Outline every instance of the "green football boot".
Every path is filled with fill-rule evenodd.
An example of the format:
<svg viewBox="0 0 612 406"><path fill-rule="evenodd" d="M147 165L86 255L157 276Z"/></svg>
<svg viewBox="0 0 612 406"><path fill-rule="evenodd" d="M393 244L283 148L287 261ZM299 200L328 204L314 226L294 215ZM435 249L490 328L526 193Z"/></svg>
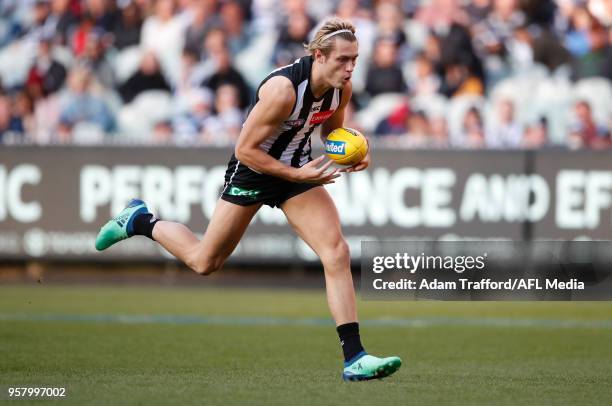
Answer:
<svg viewBox="0 0 612 406"><path fill-rule="evenodd" d="M344 381L360 381L383 378L389 376L398 370L401 365L401 359L395 356L383 358L379 358L368 354L363 350L349 361L344 363L345 366L342 377Z"/></svg>
<svg viewBox="0 0 612 406"><path fill-rule="evenodd" d="M104 250L116 243L120 241L128 238L134 235L133 225L133 221L136 215L150 213L145 203L141 200L137 199L133 199L129 203L118 215L107 222L100 230L96 239L95 246L98 251Z"/></svg>

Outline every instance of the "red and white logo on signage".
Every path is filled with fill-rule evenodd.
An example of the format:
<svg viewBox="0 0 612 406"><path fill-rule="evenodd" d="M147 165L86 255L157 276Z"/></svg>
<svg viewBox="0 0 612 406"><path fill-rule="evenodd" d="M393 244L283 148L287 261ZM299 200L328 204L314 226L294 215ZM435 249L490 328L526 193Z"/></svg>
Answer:
<svg viewBox="0 0 612 406"><path fill-rule="evenodd" d="M330 110L328 111L324 111L313 114L310 121L310 124L319 124L323 122L329 118L336 111L334 110Z"/></svg>

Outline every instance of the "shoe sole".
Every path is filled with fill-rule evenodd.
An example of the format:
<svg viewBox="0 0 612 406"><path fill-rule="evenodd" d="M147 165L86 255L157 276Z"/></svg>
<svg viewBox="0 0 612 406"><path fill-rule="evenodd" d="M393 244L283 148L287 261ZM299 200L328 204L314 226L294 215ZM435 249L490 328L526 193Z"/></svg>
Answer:
<svg viewBox="0 0 612 406"><path fill-rule="evenodd" d="M396 372L401 366L401 360L393 360L383 365L378 368L373 376L367 377L358 375L348 376L343 375L343 381L364 381L376 379L381 379L389 376Z"/></svg>

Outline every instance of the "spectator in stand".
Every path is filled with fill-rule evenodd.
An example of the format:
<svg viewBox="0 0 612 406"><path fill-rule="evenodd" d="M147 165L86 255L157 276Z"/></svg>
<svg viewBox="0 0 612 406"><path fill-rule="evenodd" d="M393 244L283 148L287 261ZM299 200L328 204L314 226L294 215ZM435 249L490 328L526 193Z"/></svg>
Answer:
<svg viewBox="0 0 612 406"><path fill-rule="evenodd" d="M565 33L564 42L565 47L569 50L573 57L579 58L587 54L590 49L589 36L589 32L594 21L593 18L585 7L575 7L570 17L570 25L569 30Z"/></svg>
<svg viewBox="0 0 612 406"><path fill-rule="evenodd" d="M188 107L188 111L175 117L172 121L172 126L175 136L175 140L182 144L196 143L203 131L207 122L212 115L213 101L213 94L209 89L202 88L192 90L185 96Z"/></svg>
<svg viewBox="0 0 612 406"><path fill-rule="evenodd" d="M51 13L51 10L49 0L35 0L30 12L31 16L30 17L29 26L24 27L24 28L20 34L25 34L23 39L37 42L42 37L48 37L52 35L55 27L52 25L47 25L47 20Z"/></svg>
<svg viewBox="0 0 612 406"><path fill-rule="evenodd" d="M120 10L120 15L116 20L112 31L113 35L113 46L119 50L132 46L136 46L140 44L141 40L141 33L143 21L142 16L142 9L136 2L136 0L118 0L117 5Z"/></svg>
<svg viewBox="0 0 612 406"><path fill-rule="evenodd" d="M220 14L222 25L227 35L228 45L231 53L235 55L242 50L248 45L250 37L245 21L244 9L237 0L226 0L221 3Z"/></svg>
<svg viewBox="0 0 612 406"><path fill-rule="evenodd" d="M411 148L426 148L429 146L430 138L430 125L427 116L424 111L418 110L409 116L407 126L408 132L406 136L402 141L402 145Z"/></svg>
<svg viewBox="0 0 612 406"><path fill-rule="evenodd" d="M56 130L59 126L60 117L62 105L62 101L66 98L66 91L61 91L52 94L44 98L34 99L34 112L33 127L31 137L36 144L48 144L58 141Z"/></svg>
<svg viewBox="0 0 612 406"><path fill-rule="evenodd" d="M176 5L174 0L155 0L154 5L154 14L146 18L142 27L141 40L141 45L142 49L150 50L154 52L158 59L165 76L171 84L175 84L180 75L181 54L184 47L185 37L185 28L183 22L176 14Z"/></svg>
<svg viewBox="0 0 612 406"><path fill-rule="evenodd" d="M391 145L395 145L417 149L443 149L448 148L449 143L447 122L444 116L434 115L430 118L423 110L419 110L407 114L405 122L405 130L400 137L390 137Z"/></svg>
<svg viewBox="0 0 612 406"><path fill-rule="evenodd" d="M464 117L462 128L459 139L460 144L456 146L461 148L470 149L480 149L485 147L484 129L482 117L480 111L475 107L471 107L467 111Z"/></svg>
<svg viewBox="0 0 612 406"><path fill-rule="evenodd" d="M82 17L78 23L71 31L69 43L75 57L80 57L85 54L90 38L91 32L95 30L101 36L111 31L117 20L117 15L114 9L111 9L110 4L105 0L87 0L83 2L83 12Z"/></svg>
<svg viewBox="0 0 612 406"><path fill-rule="evenodd" d="M369 68L366 80L366 86L365 91L371 97L384 93L401 93L406 92L407 88L398 58L398 44L391 38L382 37L378 39L376 43L372 64Z"/></svg>
<svg viewBox="0 0 612 406"><path fill-rule="evenodd" d="M33 99L37 99L45 97L55 92L61 88L66 78L66 70L64 66L53 58L52 53L52 48L51 37L42 37L38 46L38 51L33 64L28 73L25 86L29 94Z"/></svg>
<svg viewBox="0 0 612 406"><path fill-rule="evenodd" d="M117 11L111 6L111 2L106 0L83 0L84 12L93 23L93 26L101 29L106 32L110 32L115 25L118 17Z"/></svg>
<svg viewBox="0 0 612 406"><path fill-rule="evenodd" d="M464 10L468 17L470 27L481 22L489 15L492 9L491 0L473 0L468 2L464 7Z"/></svg>
<svg viewBox="0 0 612 406"><path fill-rule="evenodd" d="M466 66L468 71L482 81L484 76L482 65L473 48L471 34L467 28L470 23L470 17L459 5L458 0L433 0L430 4L421 8L416 18L429 28L430 34L425 47L425 52L429 60L434 64L436 70L442 78L450 65L459 65Z"/></svg>
<svg viewBox="0 0 612 406"><path fill-rule="evenodd" d="M521 145L523 131L520 124L516 121L514 103L508 99L503 99L497 102L496 109L497 117L493 124L487 128L485 139L487 148L492 149L518 149Z"/></svg>
<svg viewBox="0 0 612 406"><path fill-rule="evenodd" d="M612 27L612 3L608 0L588 0L588 8L591 14L603 25L608 27Z"/></svg>
<svg viewBox="0 0 612 406"><path fill-rule="evenodd" d="M552 72L561 66L570 64L571 60L571 54L564 48L560 39L555 32L546 27L540 28L526 27L524 26L517 29L515 33L515 38L520 35L523 39L532 49L532 53L533 61L541 64L545 66Z"/></svg>
<svg viewBox="0 0 612 406"><path fill-rule="evenodd" d="M174 142L180 145L180 141L175 138L175 134L172 126L170 122L166 121L162 121L155 124L153 128L151 143L155 145L168 145Z"/></svg>
<svg viewBox="0 0 612 406"><path fill-rule="evenodd" d="M203 139L205 143L215 145L234 145L239 135L244 117L239 107L239 96L238 89L234 86L230 84L223 84L217 89L215 99L215 115L208 119L204 128Z"/></svg>
<svg viewBox="0 0 612 406"><path fill-rule="evenodd" d="M408 101L402 103L394 108L391 113L378 124L374 132L377 136L395 136L404 134L408 132L408 125L412 113L409 106Z"/></svg>
<svg viewBox="0 0 612 406"><path fill-rule="evenodd" d="M444 115L432 115L429 120L430 130L430 136L429 147L436 149L445 149L449 148L449 135L447 119Z"/></svg>
<svg viewBox="0 0 612 406"><path fill-rule="evenodd" d="M221 21L215 13L216 1L212 0L193 0L189 6L186 12L188 23L185 33L185 40L184 47L190 51L199 52L206 37L212 28L221 27Z"/></svg>
<svg viewBox="0 0 612 406"><path fill-rule="evenodd" d="M85 49L83 55L83 59L89 66L98 83L107 88L111 89L115 87L115 74L106 52L107 47L110 42L110 38L101 30L96 27L89 32Z"/></svg>
<svg viewBox="0 0 612 406"><path fill-rule="evenodd" d="M0 48L1 48L9 44L18 38L21 34L23 28L18 18L16 18L14 9L15 5L5 1L6 2L0 2Z"/></svg>
<svg viewBox="0 0 612 406"><path fill-rule="evenodd" d="M609 130L597 124L594 119L590 104L583 100L576 102L574 108L575 122L570 129L567 145L571 149L604 149L610 147L610 137Z"/></svg>
<svg viewBox="0 0 612 406"><path fill-rule="evenodd" d="M181 74L179 80L174 89L174 94L178 102L181 103L183 96L188 94L192 90L198 88L207 75L206 68L199 58L199 51L197 53L190 49L186 48L183 52L181 68Z"/></svg>
<svg viewBox="0 0 612 406"><path fill-rule="evenodd" d="M287 24L288 17L292 15L306 15L311 21L311 25L315 25L317 21L311 15L308 10L308 0L281 0L274 2L276 6L277 29L282 29L282 26ZM280 5L281 10L278 9ZM280 13L277 11L281 11Z"/></svg>
<svg viewBox="0 0 612 406"><path fill-rule="evenodd" d="M232 64L231 55L224 42L224 46L211 48L211 57L215 64L216 69L214 73L202 82L202 86L209 88L216 93L221 86L227 84L231 84L238 90L239 106L243 110L249 105L251 96L251 90L242 75Z"/></svg>
<svg viewBox="0 0 612 406"><path fill-rule="evenodd" d="M426 59L432 63L435 72L440 78L442 76L444 71L442 63L442 53L440 40L435 34L431 33L427 37L424 44L423 53Z"/></svg>
<svg viewBox="0 0 612 406"><path fill-rule="evenodd" d="M273 57L273 62L275 66L284 66L307 54L303 44L308 42L308 35L314 26L313 20L305 13L297 13L288 15L287 24L281 25L279 36Z"/></svg>
<svg viewBox="0 0 612 406"><path fill-rule="evenodd" d="M556 11L554 17L553 16L552 28L558 37L562 38L570 31L571 27L571 22L572 16L574 12L578 5L575 0L554 0L556 7Z"/></svg>
<svg viewBox="0 0 612 406"><path fill-rule="evenodd" d="M528 71L533 66L534 60L533 38L527 26L520 26L515 29L513 37L508 40L506 46L508 54L508 62L514 73L519 73L522 71Z"/></svg>
<svg viewBox="0 0 612 406"><path fill-rule="evenodd" d="M203 43L202 42L203 47L200 51L204 60L210 59L212 54L219 51L223 49L227 49L227 36L224 30L220 27L215 27L210 30L206 36Z"/></svg>
<svg viewBox="0 0 612 406"><path fill-rule="evenodd" d="M448 32L439 36L441 56L440 61L445 70L449 65L462 65L466 67L468 71L483 82L484 76L482 64L475 51L472 45L472 39L469 31L465 26L457 22L453 22L448 28Z"/></svg>
<svg viewBox="0 0 612 406"><path fill-rule="evenodd" d="M54 42L63 45L67 44L69 34L71 29L78 24L78 16L73 11L70 6L71 0L51 0L51 13L48 18L45 25L49 27L49 31L54 33Z"/></svg>
<svg viewBox="0 0 612 406"><path fill-rule="evenodd" d="M487 80L494 83L508 73L507 58L507 49L508 41L513 38L515 29L525 24L525 16L518 6L518 0L494 0L493 11L489 14L487 18L473 28L473 39L474 47L477 53L482 60L485 68Z"/></svg>
<svg viewBox="0 0 612 406"><path fill-rule="evenodd" d="M93 124L106 133L112 132L115 128L115 119L110 109L102 98L96 95L92 90L92 74L90 70L82 66L77 66L71 70L68 79L68 91L65 98L62 101L60 117L60 124L58 132L60 142L70 141L73 128L78 124L83 123Z"/></svg>
<svg viewBox="0 0 612 406"><path fill-rule="evenodd" d="M445 96L450 98L465 95L482 95L484 92L484 86L481 80L474 74L470 70L468 66L460 63L450 63L445 66L445 70L440 92Z"/></svg>
<svg viewBox="0 0 612 406"><path fill-rule="evenodd" d="M34 102L30 95L25 91L19 91L14 96L12 102L12 111L15 118L21 122L25 137L29 142L31 139L31 135L35 129L34 108Z"/></svg>
<svg viewBox="0 0 612 406"><path fill-rule="evenodd" d="M239 99L239 109L248 106L252 92L241 73L232 63L232 57L257 35L276 35L279 41L276 54L261 52L259 66L273 56L279 64L287 64L304 54L302 46L315 22L311 16L335 11L338 15L355 23L360 44L360 60L353 75L353 91L357 96L402 91L409 97L380 122L376 131L383 135L401 135L424 128L422 114L409 111L415 97L482 95L500 79L531 72L534 63L544 64L561 81L569 74L572 81L595 76L612 79L612 0L339 0L326 4L296 0L0 0L0 48L0 60L0 73L10 89L23 89L27 94L11 92L9 120L12 126L31 133L36 142L53 142L65 106L60 103L65 94L73 98L74 90L62 91L69 63L87 63L96 79L106 90L117 89L108 49L111 44L117 51L135 45L155 53L158 62L143 62L138 72L119 87L122 99L131 101L142 91L152 89L173 90L177 115L186 111L195 117L179 117L184 121L179 127L175 120L159 123L155 130L162 142L178 139L170 135L174 128L187 128L184 122L197 122L195 140L201 140L206 127L202 121L211 122L211 128L226 128L213 116L203 119L201 106L208 104L209 111L216 103L194 103L201 86L208 86L223 100ZM576 105L577 122L566 135L566 143L573 147L600 148L610 141L603 128L595 126L589 105ZM498 125L487 129L485 143L490 148L516 148L517 130L511 107L496 106L500 118ZM427 137L414 138L414 146L443 147L448 144L448 130L445 118L429 116ZM547 146L548 122L536 122L525 128L519 147L535 148ZM479 111L466 114L467 145L478 147L482 142L482 122ZM238 92L219 89L230 83ZM539 86L544 80L534 83L534 92ZM355 103L368 100L354 97Z"/></svg>
<svg viewBox="0 0 612 406"><path fill-rule="evenodd" d="M119 87L118 91L124 103L129 103L135 99L138 94L150 90L160 90L170 92L170 87L163 74L156 56L153 52L146 52L143 56L138 70Z"/></svg>
<svg viewBox="0 0 612 406"><path fill-rule="evenodd" d="M548 121L546 117L540 117L538 121L528 126L523 136L521 143L521 147L525 149L539 149L543 148L547 146L549 142L548 127Z"/></svg>
<svg viewBox="0 0 612 406"><path fill-rule="evenodd" d="M606 64L608 60L610 45L608 41L608 31L596 19L589 17L588 29L585 34L588 46L588 50L583 54L576 57L572 66L572 77L576 80L588 77L597 76L606 76L606 71L610 69Z"/></svg>
<svg viewBox="0 0 612 406"><path fill-rule="evenodd" d="M438 35L444 35L448 34L449 29L453 24L457 23L468 26L470 17L465 11L460 8L457 0L433 0L427 4L420 7L416 14L416 19L426 26L430 31L435 33Z"/></svg>
<svg viewBox="0 0 612 406"><path fill-rule="evenodd" d="M84 15L79 21L73 28L70 32L68 42L68 46L70 49L72 54L76 59L82 56L85 50L88 37L90 31L94 28L93 21L90 16Z"/></svg>
<svg viewBox="0 0 612 406"><path fill-rule="evenodd" d="M412 79L409 85L413 97L426 96L437 94L440 88L441 82L439 77L436 73L434 64L426 57L425 53L421 52L416 57L413 64L413 72Z"/></svg>
<svg viewBox="0 0 612 406"><path fill-rule="evenodd" d="M375 10L376 20L376 36L379 38L387 38L396 44L399 50L408 42L404 30L404 15L402 10L398 5L391 2L379 2L376 6Z"/></svg>
<svg viewBox="0 0 612 406"><path fill-rule="evenodd" d="M518 0L494 0L492 12L487 17L478 28L476 32L476 40L485 47L485 54L503 54L506 41L511 38L515 29L524 24L526 20L524 14L519 7Z"/></svg>
<svg viewBox="0 0 612 406"><path fill-rule="evenodd" d="M23 136L24 130L23 122L19 118L13 115L11 107L11 99L6 95L1 93L0 98L0 144L7 143L12 143L19 142Z"/></svg>

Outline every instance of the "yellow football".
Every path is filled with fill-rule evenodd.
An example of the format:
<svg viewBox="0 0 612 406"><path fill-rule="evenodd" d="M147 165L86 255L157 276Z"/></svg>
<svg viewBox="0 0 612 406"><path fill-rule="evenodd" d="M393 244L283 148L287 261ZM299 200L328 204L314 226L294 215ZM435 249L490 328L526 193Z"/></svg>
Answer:
<svg viewBox="0 0 612 406"><path fill-rule="evenodd" d="M368 149L368 144L365 137L359 132L350 128L337 128L328 135L325 142L325 151L327 156L337 164L351 166L357 164L367 155Z"/></svg>

